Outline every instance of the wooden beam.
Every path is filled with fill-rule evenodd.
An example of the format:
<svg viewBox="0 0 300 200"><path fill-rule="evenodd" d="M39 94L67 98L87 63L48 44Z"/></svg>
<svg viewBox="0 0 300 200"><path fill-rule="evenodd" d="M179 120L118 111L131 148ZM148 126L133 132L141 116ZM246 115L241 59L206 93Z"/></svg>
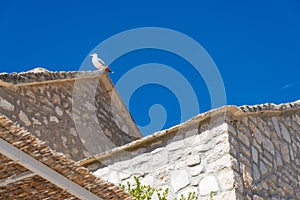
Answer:
<svg viewBox="0 0 300 200"><path fill-rule="evenodd" d="M36 174L30 171L27 171L23 172L19 174L10 176L10 177L3 179L0 180L0 187L3 187L9 184L17 182L27 178L29 178L36 175Z"/></svg>
<svg viewBox="0 0 300 200"><path fill-rule="evenodd" d="M37 160L28 154L17 148L11 144L1 138L0 139L0 153L8 157L29 170L38 175L57 186L62 189L66 191L80 199L85 200L102 200L102 199L76 183L59 173Z"/></svg>

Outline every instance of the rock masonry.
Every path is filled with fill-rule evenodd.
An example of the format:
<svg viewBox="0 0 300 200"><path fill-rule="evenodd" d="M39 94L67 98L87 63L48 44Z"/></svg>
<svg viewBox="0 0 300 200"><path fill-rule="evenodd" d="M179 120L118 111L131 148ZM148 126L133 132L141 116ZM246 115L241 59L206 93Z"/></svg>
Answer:
<svg viewBox="0 0 300 200"><path fill-rule="evenodd" d="M28 72L7 74L7 73L0 74L0 112L13 121L19 122L23 126L40 139L46 142L51 148L63 153L74 160L77 161L93 155L127 143L141 137L141 135L130 115L114 88L110 80L106 74L101 74L97 71L77 72L50 72L44 69L36 69Z"/></svg>
<svg viewBox="0 0 300 200"><path fill-rule="evenodd" d="M97 176L103 179L116 184L130 182L134 185L133 176L139 176L143 184L170 189L169 199L194 191L200 199L209 199L210 193L214 194L214 200L221 199L300 199L300 101L278 105L272 104L265 104L253 106L227 106L201 114L184 123L171 128L140 139L141 135L126 108L115 91L110 79L105 75L101 75L96 72L52 72L42 69L37 69L26 73L0 74L0 112L12 120L18 122L36 136L47 143L50 147L65 154L83 166L87 167Z"/></svg>
<svg viewBox="0 0 300 200"><path fill-rule="evenodd" d="M214 193L214 200L223 199L300 199L300 101L293 103L267 106L271 104L252 106L246 106L240 107L228 106L201 114L186 122L172 128L133 142L127 145L82 161L81 164L93 170L95 175L114 183L123 183L130 182L134 185L133 176L139 176L143 184L170 189L170 199L195 191L200 199L209 199L210 193Z"/></svg>

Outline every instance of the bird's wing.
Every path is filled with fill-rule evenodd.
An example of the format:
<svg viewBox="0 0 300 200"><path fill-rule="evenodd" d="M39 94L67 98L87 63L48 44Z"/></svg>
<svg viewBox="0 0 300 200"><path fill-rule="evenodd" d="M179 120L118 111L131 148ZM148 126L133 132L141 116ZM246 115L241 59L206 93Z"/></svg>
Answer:
<svg viewBox="0 0 300 200"><path fill-rule="evenodd" d="M99 58L96 59L104 66L106 66L103 60Z"/></svg>

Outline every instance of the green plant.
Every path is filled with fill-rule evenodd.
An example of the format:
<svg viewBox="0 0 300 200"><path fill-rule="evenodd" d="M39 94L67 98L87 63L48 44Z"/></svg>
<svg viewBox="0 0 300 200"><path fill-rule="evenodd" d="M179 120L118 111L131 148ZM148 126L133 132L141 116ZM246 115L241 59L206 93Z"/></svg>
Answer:
<svg viewBox="0 0 300 200"><path fill-rule="evenodd" d="M212 190L210 193L210 199L208 200L213 200L214 192Z"/></svg>
<svg viewBox="0 0 300 200"><path fill-rule="evenodd" d="M197 197L195 192L189 192L188 195L188 197L185 197L185 196L181 194L180 199L181 200L198 200L198 197ZM174 199L177 200L177 198Z"/></svg>
<svg viewBox="0 0 300 200"><path fill-rule="evenodd" d="M127 192L137 200L151 200L155 192L159 200L167 200L169 190L168 188L164 190L161 188L154 188L148 185L142 185L138 177L134 176L134 179L136 184L135 188L134 186L133 188L129 182L127 182L127 187L124 185L120 184L120 187ZM190 192L189 194L188 192L188 197L186 197L183 195L181 195L180 200L198 200L198 197L197 197L195 192ZM177 198L173 199L176 200L177 200Z"/></svg>
<svg viewBox="0 0 300 200"><path fill-rule="evenodd" d="M141 183L138 177L134 176L135 182L136 182L136 186L134 187L133 188L129 182L127 182L127 187L124 185L120 184L120 187L124 190L126 191L137 200L151 200L151 199L155 192L157 195L159 200L167 200L168 192L168 188L166 189L162 192L162 190L161 188L157 189L154 188L149 186L150 185L141 185Z"/></svg>

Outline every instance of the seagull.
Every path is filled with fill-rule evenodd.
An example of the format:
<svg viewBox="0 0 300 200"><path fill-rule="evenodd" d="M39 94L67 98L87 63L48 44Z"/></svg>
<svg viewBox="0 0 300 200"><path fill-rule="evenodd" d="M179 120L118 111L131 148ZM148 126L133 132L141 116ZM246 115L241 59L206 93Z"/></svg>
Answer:
<svg viewBox="0 0 300 200"><path fill-rule="evenodd" d="M113 73L113 71L111 71L111 70L104 62L104 61L99 58L98 59L98 55L97 53L93 53L90 55L92 58L92 62L94 66L100 70L100 72L105 73L103 72L108 72Z"/></svg>

